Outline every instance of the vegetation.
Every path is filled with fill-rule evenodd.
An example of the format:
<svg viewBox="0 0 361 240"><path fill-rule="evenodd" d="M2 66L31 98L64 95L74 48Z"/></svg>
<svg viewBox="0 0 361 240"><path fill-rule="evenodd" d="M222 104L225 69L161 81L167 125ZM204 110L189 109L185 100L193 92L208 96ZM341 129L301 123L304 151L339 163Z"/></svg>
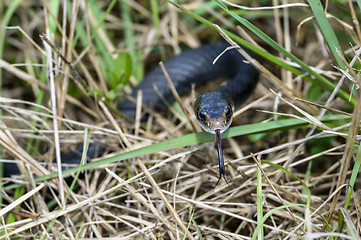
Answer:
<svg viewBox="0 0 361 240"><path fill-rule="evenodd" d="M129 0L95 1L2 1L0 5L0 54L1 118L0 141L2 162L17 162L22 174L10 177L1 177L0 239L85 239L115 237L124 239L360 239L360 179L358 175L361 159L359 128L361 109L359 80L361 32L358 21L361 17L361 2L340 0L326 1L315 0L302 2L290 1L177 1L167 0L133 1ZM222 181L215 187L218 177L218 164L214 136L191 128L196 125L192 104L201 89L196 89L182 99L186 114L176 102L164 113L150 111L147 122L128 123L117 107L147 72L159 62L190 48L216 41L226 41L243 46L254 53L255 58L249 61L260 71L260 81L252 97L236 112L233 127L222 135L228 184ZM106 144L107 152L95 159L83 158L81 164L61 171L50 163L81 143L84 147L84 157L89 145ZM223 79L202 88L212 91ZM185 118L190 114L193 125Z"/></svg>

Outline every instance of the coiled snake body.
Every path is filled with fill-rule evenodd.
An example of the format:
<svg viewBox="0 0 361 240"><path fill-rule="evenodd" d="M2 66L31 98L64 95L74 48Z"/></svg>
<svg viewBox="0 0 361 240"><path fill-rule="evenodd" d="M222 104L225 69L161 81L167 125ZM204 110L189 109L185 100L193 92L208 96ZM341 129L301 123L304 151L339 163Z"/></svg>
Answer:
<svg viewBox="0 0 361 240"><path fill-rule="evenodd" d="M190 90L192 84L198 85L217 78L223 77L231 79L226 85L222 86L216 90L200 96L194 103L194 108L197 119L201 127L206 131L216 135L219 158L220 174L218 181L223 177L225 180L224 171L223 158L221 150L220 139L220 134L230 126L234 109L240 106L251 93L257 84L258 72L253 66L244 62L244 58L237 50L233 49L224 52L214 64L211 63L230 45L227 43L217 43L202 46L194 49L188 50L166 61L164 65L171 78L173 83L179 94L183 94ZM163 109L166 105L166 102L170 102L174 101L174 97L159 66L149 73L139 85L132 92L132 97L136 98L138 90L142 90L143 94L143 104L158 111ZM129 100L125 100L118 109L125 115L134 120L136 104ZM80 156L70 152L62 155L62 159L63 163L80 163ZM8 163L4 165L4 176L9 176L18 172L17 165ZM93 158L95 154L91 146L89 148L88 157ZM78 152L83 147L78 147Z"/></svg>

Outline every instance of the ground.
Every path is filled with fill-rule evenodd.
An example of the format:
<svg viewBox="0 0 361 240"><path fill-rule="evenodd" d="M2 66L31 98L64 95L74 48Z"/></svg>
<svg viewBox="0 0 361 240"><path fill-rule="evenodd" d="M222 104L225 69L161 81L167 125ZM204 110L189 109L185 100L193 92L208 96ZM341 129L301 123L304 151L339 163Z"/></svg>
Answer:
<svg viewBox="0 0 361 240"><path fill-rule="evenodd" d="M342 239L360 239L360 178L357 174L361 163L359 129L361 104L358 76L361 32L359 28L360 6L353 1L233 1L140 1L0 1L0 35L1 117L0 144L2 148L1 162L17 162L22 174L2 177L0 239L116 239L324 239L338 236ZM222 141L228 184L223 180L215 187L218 177L217 149L212 135L200 132L193 113L193 103L197 95L217 88L228 79L220 79L196 88L180 99L186 113L174 102L163 113L139 108L149 114L146 122L129 123L117 109L134 87L160 60L164 61L188 49L219 41L232 41L250 50L254 58L248 60L260 71L259 82L253 94L236 112L231 129L224 133ZM58 168L50 163L55 159L70 157L69 150L90 143L90 151L96 145L106 149L59 174Z"/></svg>

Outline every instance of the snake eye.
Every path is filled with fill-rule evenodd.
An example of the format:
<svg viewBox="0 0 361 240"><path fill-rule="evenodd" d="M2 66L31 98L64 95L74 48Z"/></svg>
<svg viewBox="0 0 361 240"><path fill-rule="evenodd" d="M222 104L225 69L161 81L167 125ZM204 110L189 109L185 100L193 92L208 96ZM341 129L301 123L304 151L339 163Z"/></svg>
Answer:
<svg viewBox="0 0 361 240"><path fill-rule="evenodd" d="M203 121L206 120L206 115L202 109L199 109L198 114L198 119Z"/></svg>
<svg viewBox="0 0 361 240"><path fill-rule="evenodd" d="M225 110L225 114L226 118L230 118L232 115L232 110L230 106L231 105L227 105L227 106Z"/></svg>

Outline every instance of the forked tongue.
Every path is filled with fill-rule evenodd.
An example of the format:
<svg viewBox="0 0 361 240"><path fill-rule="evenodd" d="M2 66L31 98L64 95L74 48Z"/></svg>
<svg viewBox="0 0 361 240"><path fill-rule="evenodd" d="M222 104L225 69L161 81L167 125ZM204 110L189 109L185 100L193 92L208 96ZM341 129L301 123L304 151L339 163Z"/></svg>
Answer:
<svg viewBox="0 0 361 240"><path fill-rule="evenodd" d="M217 186L217 185L221 179L223 176L223 178L228 185L229 185L225 177L225 171L223 155L221 143L221 134L220 129L216 129L215 131L216 135L217 148L218 152L219 164L219 178L215 186Z"/></svg>

